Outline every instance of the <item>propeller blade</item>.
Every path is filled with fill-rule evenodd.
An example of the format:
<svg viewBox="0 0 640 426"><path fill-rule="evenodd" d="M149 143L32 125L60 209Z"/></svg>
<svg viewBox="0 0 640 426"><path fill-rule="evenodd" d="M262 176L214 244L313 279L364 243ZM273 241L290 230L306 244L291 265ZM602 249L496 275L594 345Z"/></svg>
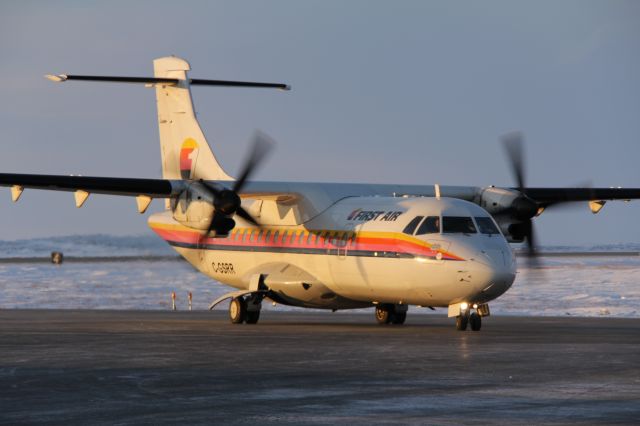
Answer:
<svg viewBox="0 0 640 426"><path fill-rule="evenodd" d="M524 138L522 132L512 132L503 136L501 139L507 155L518 190L522 194L515 199L511 207L505 210L505 213L524 221L520 223L523 225L522 233L527 243L527 263L530 268L535 268L541 266L536 247L537 238L536 238L532 219L536 214L539 207L548 207L538 205L535 201L530 199L526 193L526 188L524 150Z"/></svg>
<svg viewBox="0 0 640 426"><path fill-rule="evenodd" d="M262 132L256 131L253 140L253 147L232 189L229 189L201 180L201 184L207 188L211 193L213 197L213 203L215 208L206 231L200 238L199 245L209 235L214 231L225 234L235 226L235 222L230 218L235 214L256 226L262 227L241 205L241 201L239 195L251 176L262 162L275 143L269 136Z"/></svg>
<svg viewBox="0 0 640 426"><path fill-rule="evenodd" d="M542 264L538 254L537 247L537 239L534 228L533 221L529 220L526 231L527 255L527 265L529 269L537 268L535 269L541 268Z"/></svg>
<svg viewBox="0 0 640 426"><path fill-rule="evenodd" d="M211 219L209 223L209 225L206 232L203 236L203 238L208 237L215 228L216 220L216 213L214 212L211 217Z"/></svg>
<svg viewBox="0 0 640 426"><path fill-rule="evenodd" d="M513 175L518 186L519 191L523 191L526 187L525 180L523 137L521 132L513 132L502 136L502 142L508 157L512 170Z"/></svg>
<svg viewBox="0 0 640 426"><path fill-rule="evenodd" d="M241 206L236 210L236 215L258 227L262 227L262 225L257 222L255 218L254 218Z"/></svg>
<svg viewBox="0 0 640 426"><path fill-rule="evenodd" d="M243 167L236 181L232 190L237 193L241 192L242 189L248 180L275 144L275 142L266 134L260 131L256 131L253 140L253 146L248 158Z"/></svg>
<svg viewBox="0 0 640 426"><path fill-rule="evenodd" d="M536 241L534 233L533 224L532 220L527 221L526 230L526 238L528 253L528 255L532 257L536 256L536 244L535 246Z"/></svg>

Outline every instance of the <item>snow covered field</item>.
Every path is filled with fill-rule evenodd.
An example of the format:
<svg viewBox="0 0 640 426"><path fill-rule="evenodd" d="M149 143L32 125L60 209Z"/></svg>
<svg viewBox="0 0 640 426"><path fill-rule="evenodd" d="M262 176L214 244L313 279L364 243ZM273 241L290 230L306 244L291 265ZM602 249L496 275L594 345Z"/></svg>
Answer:
<svg viewBox="0 0 640 426"><path fill-rule="evenodd" d="M124 262L67 263L57 266L47 263L0 263L0 308L76 308L99 309L170 309L170 292L176 291L178 309L186 309L188 291L193 293L193 309L207 309L209 302L230 289L197 272L188 264L179 260L153 261L136 260ZM522 267L512 288L499 299L491 303L492 315L539 315L554 316L563 315L588 316L640 317L640 256L587 256L583 257L546 257L542 259L544 267L532 269ZM15 257L47 257L52 250L61 250L68 256L172 255L173 251L161 241L153 237L120 237L90 236L86 237L62 237L53 239L0 242L0 258ZM431 313L427 309L414 308L411 313ZM638 247L615 247L619 250L638 250ZM440 308L435 314L446 315L446 310ZM293 309L278 305L275 309ZM607 248L597 247L598 252Z"/></svg>

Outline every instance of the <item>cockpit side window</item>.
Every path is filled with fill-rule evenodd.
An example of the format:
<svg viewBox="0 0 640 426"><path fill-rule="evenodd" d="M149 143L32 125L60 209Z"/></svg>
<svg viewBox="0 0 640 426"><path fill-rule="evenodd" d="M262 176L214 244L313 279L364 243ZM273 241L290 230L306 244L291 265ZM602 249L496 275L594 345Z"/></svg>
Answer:
<svg viewBox="0 0 640 426"><path fill-rule="evenodd" d="M469 234L477 232L472 220L471 217L443 216L443 233L458 233Z"/></svg>
<svg viewBox="0 0 640 426"><path fill-rule="evenodd" d="M418 229L416 235L430 234L435 233L440 233L440 218L437 216L428 216L422 223Z"/></svg>
<svg viewBox="0 0 640 426"><path fill-rule="evenodd" d="M487 217L475 217L476 224L478 225L479 230L482 234L486 234L491 235L499 234L499 231L494 222L491 218Z"/></svg>
<svg viewBox="0 0 640 426"><path fill-rule="evenodd" d="M418 216L414 218L413 218L405 228L402 232L409 235L413 235L413 233L420 222L425 217L423 216Z"/></svg>

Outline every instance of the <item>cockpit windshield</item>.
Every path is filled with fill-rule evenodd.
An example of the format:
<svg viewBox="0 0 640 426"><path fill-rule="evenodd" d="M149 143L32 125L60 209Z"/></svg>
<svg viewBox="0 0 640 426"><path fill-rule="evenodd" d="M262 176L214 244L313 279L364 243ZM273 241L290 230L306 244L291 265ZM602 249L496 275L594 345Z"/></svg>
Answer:
<svg viewBox="0 0 640 426"><path fill-rule="evenodd" d="M416 235L421 235L435 233L440 233L440 218L437 216L428 216L422 223L417 230Z"/></svg>
<svg viewBox="0 0 640 426"><path fill-rule="evenodd" d="M492 235L499 234L499 231L496 226L492 219L488 217L475 217L475 220L481 233L483 234Z"/></svg>
<svg viewBox="0 0 640 426"><path fill-rule="evenodd" d="M420 222L424 217L425 216L417 216L411 220L408 225L404 228L403 233L410 235L414 235L413 234L416 228Z"/></svg>
<svg viewBox="0 0 640 426"><path fill-rule="evenodd" d="M477 233L476 228L471 218L472 217L445 216L443 216L443 233L448 234L455 233L459 233L468 234Z"/></svg>

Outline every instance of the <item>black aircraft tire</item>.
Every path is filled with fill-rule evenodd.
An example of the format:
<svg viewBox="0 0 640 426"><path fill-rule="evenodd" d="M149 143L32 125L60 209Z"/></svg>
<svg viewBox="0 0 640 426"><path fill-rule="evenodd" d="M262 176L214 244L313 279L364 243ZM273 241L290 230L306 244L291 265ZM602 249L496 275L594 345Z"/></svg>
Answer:
<svg viewBox="0 0 640 426"><path fill-rule="evenodd" d="M401 313L394 313L392 320L392 323L398 325L402 325L406 321L407 313L405 312Z"/></svg>
<svg viewBox="0 0 640 426"><path fill-rule="evenodd" d="M467 315L460 315L456 317L456 329L459 331L464 331L467 329L467 325L469 320L469 316Z"/></svg>
<svg viewBox="0 0 640 426"><path fill-rule="evenodd" d="M388 324L390 323L392 318L391 311L387 306L382 305L378 305L375 309L375 315L377 323L381 325Z"/></svg>
<svg viewBox="0 0 640 426"><path fill-rule="evenodd" d="M472 313L469 318L469 322L472 330L474 331L478 331L481 329L481 325L482 321L481 316L476 313Z"/></svg>
<svg viewBox="0 0 640 426"><path fill-rule="evenodd" d="M232 324L239 324L243 323L246 319L247 315L246 304L245 300L241 297L231 299L229 306L229 316Z"/></svg>
<svg viewBox="0 0 640 426"><path fill-rule="evenodd" d="M246 314L246 323L249 324L256 324L258 321L260 317L260 310L255 310L257 311L247 311Z"/></svg>

